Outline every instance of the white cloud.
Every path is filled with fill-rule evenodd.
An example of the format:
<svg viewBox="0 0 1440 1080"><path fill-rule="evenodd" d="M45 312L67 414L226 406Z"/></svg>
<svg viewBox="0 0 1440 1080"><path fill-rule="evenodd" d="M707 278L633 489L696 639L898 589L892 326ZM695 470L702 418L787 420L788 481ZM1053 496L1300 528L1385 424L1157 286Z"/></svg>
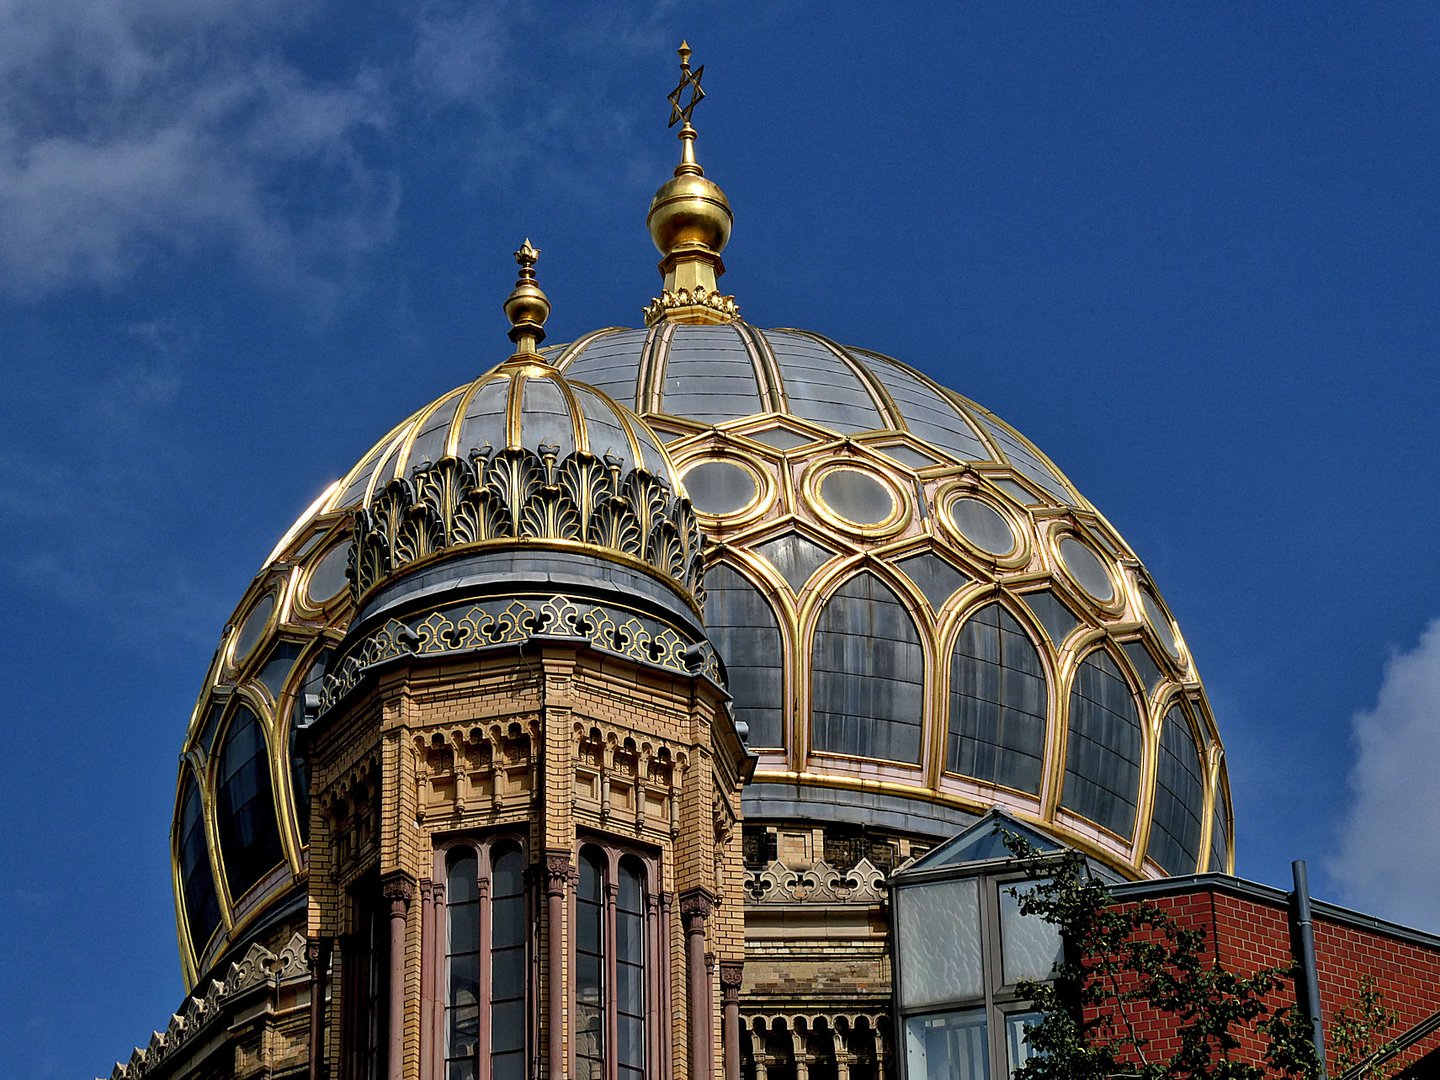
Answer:
<svg viewBox="0 0 1440 1080"><path fill-rule="evenodd" d="M1440 786L1436 780L1440 761L1440 619L1431 623L1412 650L1394 653L1387 664L1375 705L1354 717L1353 730L1357 753L1349 776L1353 799L1339 833L1336 853L1326 861L1326 870L1341 889L1343 903L1420 928L1440 931Z"/></svg>
<svg viewBox="0 0 1440 1080"><path fill-rule="evenodd" d="M0 291L24 298L47 295L77 284L113 284L155 259L188 255L220 242L258 272L286 287L334 279L354 259L388 237L397 203L389 177L365 165L356 135L387 123L387 102L376 78L365 73L334 84L313 80L284 58L280 50L305 5L259 0L224 3L212 0L0 0L0 232ZM292 169L318 170L326 195L306 201L283 189Z"/></svg>

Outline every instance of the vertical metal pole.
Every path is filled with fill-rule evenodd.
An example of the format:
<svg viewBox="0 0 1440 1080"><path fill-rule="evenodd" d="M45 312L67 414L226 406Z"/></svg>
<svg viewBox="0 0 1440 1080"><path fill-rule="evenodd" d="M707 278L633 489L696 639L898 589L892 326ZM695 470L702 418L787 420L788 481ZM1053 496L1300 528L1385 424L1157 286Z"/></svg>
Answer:
<svg viewBox="0 0 1440 1080"><path fill-rule="evenodd" d="M1292 943L1301 967L1302 988L1299 1002L1311 1023L1320 1080L1325 1080L1327 1074L1320 997L1307 869L1305 860L1294 860L1292 866L1294 888L1293 907Z"/></svg>

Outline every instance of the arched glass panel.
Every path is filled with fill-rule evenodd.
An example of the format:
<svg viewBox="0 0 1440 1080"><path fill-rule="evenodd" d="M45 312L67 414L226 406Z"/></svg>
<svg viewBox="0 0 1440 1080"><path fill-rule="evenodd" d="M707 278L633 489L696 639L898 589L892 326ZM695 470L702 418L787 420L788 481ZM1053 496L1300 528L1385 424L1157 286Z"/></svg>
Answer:
<svg viewBox="0 0 1440 1080"><path fill-rule="evenodd" d="M492 852L492 919L490 1008L491 1080L523 1080L525 1073L525 1050L526 916L523 878L524 860L518 844L506 844Z"/></svg>
<svg viewBox="0 0 1440 1080"><path fill-rule="evenodd" d="M644 869L637 859L628 856L620 862L616 914L615 963L617 1039L616 1061L619 1080L642 1080L645 1075L646 1044Z"/></svg>
<svg viewBox="0 0 1440 1080"><path fill-rule="evenodd" d="M473 850L463 847L449 853L446 870L446 909L447 913L445 1047L447 1080L475 1080L479 1018L480 981L478 859Z"/></svg>
<svg viewBox="0 0 1440 1080"><path fill-rule="evenodd" d="M579 1080L604 1080L605 965L604 896L605 865L603 855L592 847L582 850L580 861L580 878L576 902L576 977L575 1058Z"/></svg>
<svg viewBox="0 0 1440 1080"><path fill-rule="evenodd" d="M1140 721L1131 688L1108 653L1098 649L1087 656L1077 669L1070 697L1066 771L1061 805L1123 837L1133 832L1139 784L1142 737Z"/></svg>
<svg viewBox="0 0 1440 1080"><path fill-rule="evenodd" d="M1046 726L1046 683L1038 652L1019 624L999 603L990 603L974 614L963 626L952 657L946 770L1038 795L1043 767Z"/></svg>
<svg viewBox="0 0 1440 1080"><path fill-rule="evenodd" d="M1229 838L1229 823L1228 814L1224 799L1223 785L1217 785L1213 817L1211 850L1209 860L1209 872L1222 873L1226 872Z"/></svg>
<svg viewBox="0 0 1440 1080"><path fill-rule="evenodd" d="M216 790L217 828L230 895L237 900L284 857L278 831L265 737L258 718L250 709L241 706L231 721L220 752Z"/></svg>
<svg viewBox="0 0 1440 1080"><path fill-rule="evenodd" d="M1203 772L1198 748L1183 710L1176 704L1167 713L1162 730L1157 770L1157 781L1153 819L1147 853L1169 874L1194 873L1199 858L1204 796Z"/></svg>
<svg viewBox="0 0 1440 1080"><path fill-rule="evenodd" d="M775 748L783 746L782 677L783 647L778 621L769 603L748 580L730 567L719 563L706 574L705 624L708 636L724 660L736 719L749 725L749 746Z"/></svg>
<svg viewBox="0 0 1440 1080"><path fill-rule="evenodd" d="M220 914L217 894L208 854L201 791L193 775L186 775L180 822L179 850L182 890L190 936L197 958L220 923Z"/></svg>
<svg viewBox="0 0 1440 1080"><path fill-rule="evenodd" d="M911 763L919 762L924 691L924 661L916 626L897 596L875 575L867 572L852 578L834 594L822 610L815 634L812 657L814 746L822 751Z"/></svg>

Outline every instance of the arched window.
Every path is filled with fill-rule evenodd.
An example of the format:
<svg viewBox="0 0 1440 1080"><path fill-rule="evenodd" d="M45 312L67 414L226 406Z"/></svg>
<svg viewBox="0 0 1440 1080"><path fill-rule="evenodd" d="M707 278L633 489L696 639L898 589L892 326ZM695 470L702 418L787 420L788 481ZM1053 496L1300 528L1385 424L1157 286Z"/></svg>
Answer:
<svg viewBox="0 0 1440 1080"><path fill-rule="evenodd" d="M219 757L215 796L217 813L217 828L231 900L237 900L282 860L283 856L274 803L269 760L264 732L255 713L243 704L236 711L225 734Z"/></svg>
<svg viewBox="0 0 1440 1080"><path fill-rule="evenodd" d="M812 658L814 747L820 751L909 763L919 763L924 694L924 660L916 625L898 597L874 574L865 572L847 581L825 604L815 632Z"/></svg>
<svg viewBox="0 0 1440 1080"><path fill-rule="evenodd" d="M1205 793L1199 750L1184 711L1179 705L1174 705L1167 712L1162 730L1157 768L1155 801L1147 853L1169 874L1194 873L1199 856Z"/></svg>
<svg viewBox="0 0 1440 1080"><path fill-rule="evenodd" d="M724 661L737 720L749 725L748 743L751 747L776 748L783 746L782 674L783 650L779 624L769 602L746 578L730 567L719 563L706 574L705 629Z"/></svg>
<svg viewBox="0 0 1440 1080"><path fill-rule="evenodd" d="M178 849L180 863L182 892L190 938L197 961L220 922L220 910L209 858L200 787L187 768L183 790Z"/></svg>
<svg viewBox="0 0 1440 1080"><path fill-rule="evenodd" d="M649 946L659 928L653 924L645 864L633 855L622 855L588 844L581 851L575 907L575 1055L577 1080L604 1080L612 1057L616 1080L643 1080L648 1075L652 1034L648 1017L659 1013L650 1000Z"/></svg>
<svg viewBox="0 0 1440 1080"><path fill-rule="evenodd" d="M1212 836L1208 870L1213 873L1224 873L1227 869L1229 846L1229 817L1225 799L1225 790L1223 782L1217 782L1213 814Z"/></svg>
<svg viewBox="0 0 1440 1080"><path fill-rule="evenodd" d="M1046 683L1038 652L1018 622L998 603L990 603L974 614L962 628L951 661L949 725L946 767L949 771L1034 794L1040 791L1046 729Z"/></svg>
<svg viewBox="0 0 1440 1080"><path fill-rule="evenodd" d="M503 838L480 844L461 843L447 849L444 860L445 903L443 971L439 987L444 1002L443 1029L444 1080L523 1080L525 1075L528 1020L529 915L525 886L525 853L517 839Z"/></svg>
<svg viewBox="0 0 1440 1080"><path fill-rule="evenodd" d="M1076 671L1070 697L1066 766L1062 806L1124 837L1133 833L1139 788L1142 741L1141 725L1132 689L1109 654L1100 648L1089 654Z"/></svg>

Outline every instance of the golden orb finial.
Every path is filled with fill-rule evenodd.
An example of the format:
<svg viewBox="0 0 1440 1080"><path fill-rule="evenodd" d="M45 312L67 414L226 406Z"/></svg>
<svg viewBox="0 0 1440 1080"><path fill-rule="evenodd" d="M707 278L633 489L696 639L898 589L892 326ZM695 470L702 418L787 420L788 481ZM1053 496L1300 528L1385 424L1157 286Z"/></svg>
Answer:
<svg viewBox="0 0 1440 1080"><path fill-rule="evenodd" d="M508 335L516 346L515 357L536 357L538 345L545 339L544 324L552 308L547 296L537 283L534 268L540 252L527 237L519 249L513 253L520 270L514 288L504 302L504 311L512 325Z"/></svg>
<svg viewBox="0 0 1440 1080"><path fill-rule="evenodd" d="M668 97L671 107L669 126L682 125L678 137L682 144L681 159L672 176L655 194L647 216L647 228L662 258L659 265L663 278L662 293L645 310L647 326L663 320L692 323L730 322L739 315L733 297L720 295L717 283L725 268L720 256L729 239L734 218L723 190L705 176L693 149L698 134L691 123L694 109L705 96L701 83L705 66L691 70L689 42L682 41L678 51L681 62L680 82Z"/></svg>

